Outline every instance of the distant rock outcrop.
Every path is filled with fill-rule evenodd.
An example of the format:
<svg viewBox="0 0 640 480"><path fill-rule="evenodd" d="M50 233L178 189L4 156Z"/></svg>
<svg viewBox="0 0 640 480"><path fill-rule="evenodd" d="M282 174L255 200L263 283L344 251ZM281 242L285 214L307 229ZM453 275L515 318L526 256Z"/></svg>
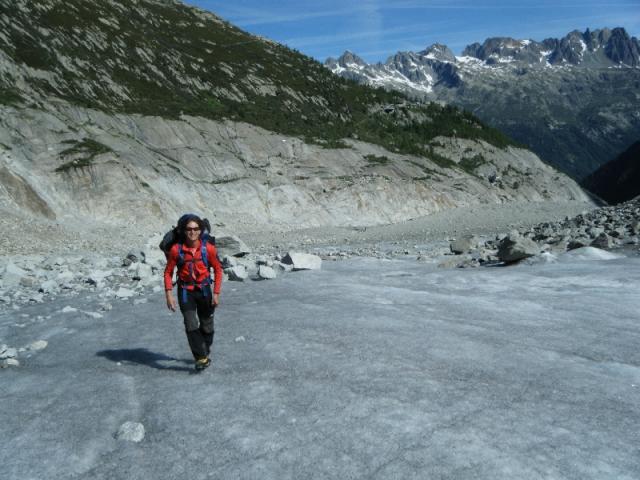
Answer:
<svg viewBox="0 0 640 480"><path fill-rule="evenodd" d="M582 181L582 184L585 188L610 203L619 203L633 198L640 195L640 141L633 144L616 158L605 164Z"/></svg>

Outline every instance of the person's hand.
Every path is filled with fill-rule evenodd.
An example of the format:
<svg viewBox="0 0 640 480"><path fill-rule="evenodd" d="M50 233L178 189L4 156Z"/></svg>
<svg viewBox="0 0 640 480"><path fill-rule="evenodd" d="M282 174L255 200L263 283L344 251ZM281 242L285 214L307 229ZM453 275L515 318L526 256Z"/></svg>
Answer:
<svg viewBox="0 0 640 480"><path fill-rule="evenodd" d="M212 306L217 307L219 303L219 294L214 294L212 297Z"/></svg>
<svg viewBox="0 0 640 480"><path fill-rule="evenodd" d="M175 312L177 307L176 302L173 296L171 291L167 290L169 291L166 291L166 298L167 306L170 310Z"/></svg>

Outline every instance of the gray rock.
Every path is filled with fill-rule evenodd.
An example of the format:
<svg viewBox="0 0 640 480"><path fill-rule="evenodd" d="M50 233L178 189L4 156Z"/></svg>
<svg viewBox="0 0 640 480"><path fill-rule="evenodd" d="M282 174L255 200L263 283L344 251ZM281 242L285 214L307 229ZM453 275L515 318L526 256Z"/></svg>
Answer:
<svg viewBox="0 0 640 480"><path fill-rule="evenodd" d="M260 265L258 269L258 277L262 279L275 279L276 277L276 273L274 269L268 266L264 265Z"/></svg>
<svg viewBox="0 0 640 480"><path fill-rule="evenodd" d="M156 277L153 273L152 267L147 264L138 262L134 264L133 268L133 280L137 280L146 285L155 281Z"/></svg>
<svg viewBox="0 0 640 480"><path fill-rule="evenodd" d="M575 238L571 240L570 240L567 245L567 250L572 250L588 246L590 244L590 240L585 238Z"/></svg>
<svg viewBox="0 0 640 480"><path fill-rule="evenodd" d="M5 267L2 277L3 279L3 287L15 287L20 285L22 279L27 277L28 273L27 271L19 267L10 261Z"/></svg>
<svg viewBox="0 0 640 480"><path fill-rule="evenodd" d="M268 265L269 261L269 260L266 256L262 255L256 257L255 263L260 266L261 265Z"/></svg>
<svg viewBox="0 0 640 480"><path fill-rule="evenodd" d="M497 255L501 262L509 263L516 262L523 259L539 254L541 250L540 246L533 241L512 232L500 242Z"/></svg>
<svg viewBox="0 0 640 480"><path fill-rule="evenodd" d="M56 279L59 283L63 283L68 282L74 280L75 276L74 273L69 270L64 270L57 275Z"/></svg>
<svg viewBox="0 0 640 480"><path fill-rule="evenodd" d="M0 351L0 359L3 359L16 358L18 354L18 352L16 348L9 347L5 347L3 351Z"/></svg>
<svg viewBox="0 0 640 480"><path fill-rule="evenodd" d="M20 286L28 288L34 288L39 284L39 280L36 278L29 276L25 277L22 277L19 282Z"/></svg>
<svg viewBox="0 0 640 480"><path fill-rule="evenodd" d="M274 263L274 268L279 270L283 272L289 272L293 271L293 265L289 264L282 263L281 261L277 261L275 262Z"/></svg>
<svg viewBox="0 0 640 480"><path fill-rule="evenodd" d="M132 297L137 294L132 290L124 287L120 287L114 294L116 298L126 299Z"/></svg>
<svg viewBox="0 0 640 480"><path fill-rule="evenodd" d="M39 290L44 293L53 293L57 291L58 289L58 284L59 283L54 280L46 280L40 284L40 286Z"/></svg>
<svg viewBox="0 0 640 480"><path fill-rule="evenodd" d="M597 238L600 234L604 232L604 229L603 229L599 227L589 227L591 228L587 228L586 232L589 236L592 240L593 239Z"/></svg>
<svg viewBox="0 0 640 480"><path fill-rule="evenodd" d="M44 349L48 346L48 342L44 340L40 340L33 342L27 346L27 349L31 351L39 351Z"/></svg>
<svg viewBox="0 0 640 480"><path fill-rule="evenodd" d="M289 252L282 258L282 263L292 265L293 271L302 270L307 270L320 269L321 267L322 261L320 257L315 255L303 253L295 252Z"/></svg>
<svg viewBox="0 0 640 480"><path fill-rule="evenodd" d="M18 359L14 358L8 358L1 361L0 362L0 368L16 367L20 367L20 363Z"/></svg>
<svg viewBox="0 0 640 480"><path fill-rule="evenodd" d="M116 439L126 441L136 442L136 443L140 442L144 439L145 435L145 428L141 423L128 421L121 425L116 435Z"/></svg>
<svg viewBox="0 0 640 480"><path fill-rule="evenodd" d="M228 255L224 256L222 261L222 265L225 269L234 267L239 264L238 263L238 259L233 256Z"/></svg>
<svg viewBox="0 0 640 480"><path fill-rule="evenodd" d="M596 237L591 243L590 246L602 249L612 249L615 244L615 242L610 236L603 232Z"/></svg>
<svg viewBox="0 0 640 480"><path fill-rule="evenodd" d="M452 253L457 254L461 254L469 252L477 246L478 242L477 237L473 236L468 236L461 238L457 239L450 243L450 249Z"/></svg>
<svg viewBox="0 0 640 480"><path fill-rule="evenodd" d="M237 266L224 270L227 274L230 281L244 281L248 276L247 268L243 265L235 265Z"/></svg>
<svg viewBox="0 0 640 480"><path fill-rule="evenodd" d="M251 253L251 251L247 246L241 239L236 236L225 236L221 237L216 237L216 246L219 252L219 255L223 257L228 255L237 257L245 255Z"/></svg>

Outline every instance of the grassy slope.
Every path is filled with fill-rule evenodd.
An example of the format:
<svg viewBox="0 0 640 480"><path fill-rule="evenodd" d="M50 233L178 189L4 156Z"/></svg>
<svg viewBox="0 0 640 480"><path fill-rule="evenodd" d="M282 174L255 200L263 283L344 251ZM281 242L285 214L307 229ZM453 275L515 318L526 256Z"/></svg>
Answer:
<svg viewBox="0 0 640 480"><path fill-rule="evenodd" d="M0 15L8 19L8 44L0 37L0 48L18 64L55 73L55 81L32 77L29 82L42 97L58 97L77 105L115 112L125 112L176 118L183 114L248 122L272 131L300 137L329 146L341 146L341 138L352 137L384 146L392 151L430 156L429 141L439 135L484 139L500 148L513 143L497 130L487 127L471 114L449 107L410 104L385 114L383 105L404 103L406 99L400 94L358 85L335 76L314 60L288 48L254 36L201 11L172 1L122 0L99 2L84 0L44 0L40 2L25 1L26 10L13 8L12 0L0 0ZM0 103L13 104L27 101L24 94L16 90L10 75L0 77Z"/></svg>

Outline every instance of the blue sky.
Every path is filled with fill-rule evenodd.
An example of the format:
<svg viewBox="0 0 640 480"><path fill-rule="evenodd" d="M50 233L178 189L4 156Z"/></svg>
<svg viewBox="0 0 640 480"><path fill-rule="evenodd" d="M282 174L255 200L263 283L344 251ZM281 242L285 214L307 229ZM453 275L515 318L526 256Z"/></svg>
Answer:
<svg viewBox="0 0 640 480"><path fill-rule="evenodd" d="M573 30L624 27L630 35L640 37L640 0L513 0L509 1L453 0L326 0L320 1L298 0L186 0L187 4L195 5L212 12L251 33L265 36L294 48L321 61L330 56L338 57L347 49L359 55L369 62L382 61L397 51L420 50L436 42L447 44L457 55L467 45L494 36L508 36L520 39L540 40L550 37L560 37Z"/></svg>

